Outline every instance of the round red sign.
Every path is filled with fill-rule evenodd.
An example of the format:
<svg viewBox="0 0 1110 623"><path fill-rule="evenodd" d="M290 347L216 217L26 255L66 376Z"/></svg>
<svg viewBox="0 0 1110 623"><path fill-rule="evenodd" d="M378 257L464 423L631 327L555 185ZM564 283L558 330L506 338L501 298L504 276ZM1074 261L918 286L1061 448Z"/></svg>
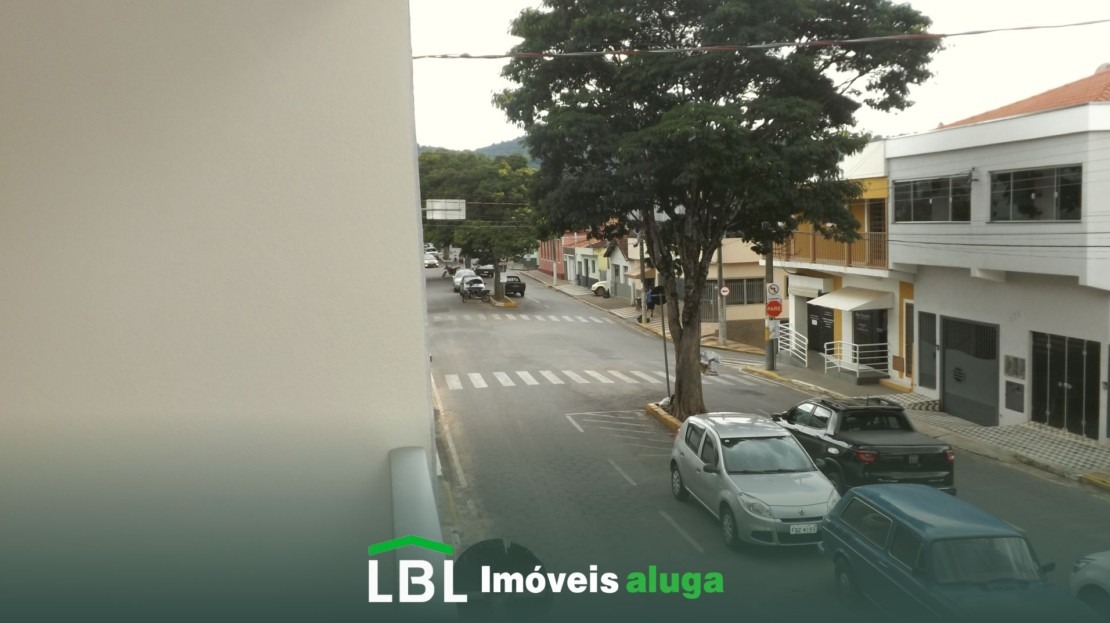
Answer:
<svg viewBox="0 0 1110 623"><path fill-rule="evenodd" d="M766 307L766 311L767 315L773 318L777 317L781 314L782 310L782 306L781 301L777 300L772 300L767 302Z"/></svg>

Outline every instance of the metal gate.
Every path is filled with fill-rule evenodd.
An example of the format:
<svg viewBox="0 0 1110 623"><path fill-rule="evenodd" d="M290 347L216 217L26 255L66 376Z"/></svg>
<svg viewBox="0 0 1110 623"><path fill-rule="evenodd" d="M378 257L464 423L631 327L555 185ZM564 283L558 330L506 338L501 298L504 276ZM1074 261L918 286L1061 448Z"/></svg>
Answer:
<svg viewBox="0 0 1110 623"><path fill-rule="evenodd" d="M950 318L942 318L942 359L943 373L941 391L941 406L944 411L970 421L987 426L997 426L999 421L998 405L1000 372L997 325L990 325Z"/></svg>
<svg viewBox="0 0 1110 623"><path fill-rule="evenodd" d="M1094 439L1098 439L1100 402L1099 389L1101 378L1100 361L1101 343L1062 336L1032 332L1031 391L1031 420Z"/></svg>
<svg viewBox="0 0 1110 623"><path fill-rule="evenodd" d="M935 313L919 312L919 342L920 340L918 375L918 385L924 388L936 389L937 385L937 354L939 349L937 338L936 317Z"/></svg>

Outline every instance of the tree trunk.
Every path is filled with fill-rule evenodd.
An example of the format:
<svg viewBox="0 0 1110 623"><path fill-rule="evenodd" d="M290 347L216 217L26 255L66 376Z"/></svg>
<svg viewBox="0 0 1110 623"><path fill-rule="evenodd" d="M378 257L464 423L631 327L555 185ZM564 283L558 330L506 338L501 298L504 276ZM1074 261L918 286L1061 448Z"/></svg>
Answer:
<svg viewBox="0 0 1110 623"><path fill-rule="evenodd" d="M675 391L671 414L681 421L692 415L707 412L703 397L700 361L700 319L696 313L688 324L677 329L679 322L677 318L670 319L670 326L674 338L676 362L675 371ZM670 309L677 309L677 304ZM701 302L699 298L695 306Z"/></svg>

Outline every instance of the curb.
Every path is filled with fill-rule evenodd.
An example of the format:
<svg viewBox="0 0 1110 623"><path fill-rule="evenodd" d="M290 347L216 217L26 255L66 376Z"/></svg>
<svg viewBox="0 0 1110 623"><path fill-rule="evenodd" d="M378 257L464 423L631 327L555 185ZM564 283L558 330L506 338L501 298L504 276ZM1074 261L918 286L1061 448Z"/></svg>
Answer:
<svg viewBox="0 0 1110 623"><path fill-rule="evenodd" d="M1110 473L1102 472L1089 472L1078 476L1078 480L1083 483L1097 487L1104 490L1110 491Z"/></svg>
<svg viewBox="0 0 1110 623"><path fill-rule="evenodd" d="M842 399L848 398L847 396L820 386L784 377L775 372L749 366L741 368L746 372L763 377L778 383L784 385L807 391Z"/></svg>
<svg viewBox="0 0 1110 623"><path fill-rule="evenodd" d="M659 421L671 431L677 431L681 426L681 422L662 409L656 404L650 403L645 406L646 413Z"/></svg>

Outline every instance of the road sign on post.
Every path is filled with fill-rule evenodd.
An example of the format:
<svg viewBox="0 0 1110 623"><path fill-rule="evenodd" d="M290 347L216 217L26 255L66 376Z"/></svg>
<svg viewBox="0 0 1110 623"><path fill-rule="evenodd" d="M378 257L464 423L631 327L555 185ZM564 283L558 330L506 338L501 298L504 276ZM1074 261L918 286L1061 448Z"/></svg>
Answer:
<svg viewBox="0 0 1110 623"><path fill-rule="evenodd" d="M782 305L781 300L769 300L766 304L766 312L769 317L773 318L777 318L781 314L782 310Z"/></svg>
<svg viewBox="0 0 1110 623"><path fill-rule="evenodd" d="M722 286L719 291L721 297L727 297L730 293L730 289L726 286Z"/></svg>

